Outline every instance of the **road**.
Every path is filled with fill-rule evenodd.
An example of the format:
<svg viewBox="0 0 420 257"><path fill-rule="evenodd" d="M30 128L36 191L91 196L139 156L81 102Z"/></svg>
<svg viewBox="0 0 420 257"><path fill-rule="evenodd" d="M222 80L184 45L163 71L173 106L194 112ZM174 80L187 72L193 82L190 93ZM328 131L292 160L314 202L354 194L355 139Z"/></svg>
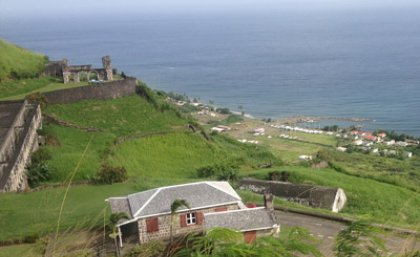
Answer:
<svg viewBox="0 0 420 257"><path fill-rule="evenodd" d="M323 254L328 257L331 256L335 256L333 252L334 242L334 237L347 226L343 223L330 220L297 213L280 211L276 211L276 217L283 228L286 227L299 226L308 229L312 235L320 240L318 247ZM420 249L420 239L413 236L404 236L394 233L389 232L382 236L389 251L393 253L402 253L405 251Z"/></svg>

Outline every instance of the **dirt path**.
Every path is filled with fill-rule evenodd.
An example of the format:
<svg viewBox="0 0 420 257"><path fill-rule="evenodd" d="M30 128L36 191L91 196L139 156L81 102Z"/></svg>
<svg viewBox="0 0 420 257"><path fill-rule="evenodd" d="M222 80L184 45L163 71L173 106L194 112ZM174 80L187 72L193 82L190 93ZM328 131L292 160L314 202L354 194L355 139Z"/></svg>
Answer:
<svg viewBox="0 0 420 257"><path fill-rule="evenodd" d="M335 256L333 252L334 240L335 236L343 229L347 226L343 223L302 214L280 211L276 211L276 217L283 228L286 227L299 226L308 229L312 235L319 239L320 239L319 248L324 255L328 257L331 256ZM420 239L413 236L405 236L390 232L383 235L387 249L393 253L402 253L405 251L420 249Z"/></svg>

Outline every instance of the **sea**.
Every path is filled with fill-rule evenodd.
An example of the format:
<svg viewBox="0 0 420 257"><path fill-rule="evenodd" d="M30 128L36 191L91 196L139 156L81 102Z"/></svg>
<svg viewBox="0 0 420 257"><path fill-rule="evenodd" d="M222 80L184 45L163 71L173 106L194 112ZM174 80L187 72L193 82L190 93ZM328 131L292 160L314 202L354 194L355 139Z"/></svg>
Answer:
<svg viewBox="0 0 420 257"><path fill-rule="evenodd" d="M370 8L365 9L315 10L277 10L262 12L192 14L186 15L169 14L161 15L143 15L132 13L125 15L92 15L32 18L28 17L3 18L0 23L0 37L31 50L48 55L51 60L68 59L70 64L91 64L101 68L101 56L111 55L113 67L129 75L138 77L154 89L185 94L206 103L210 101L221 107L227 107L234 111L242 111L258 119L267 118L276 119L294 116L327 117L337 117L342 119L329 119L318 125L342 125L347 118L362 118L370 121L364 122L347 121L346 125L359 125L365 130L385 129L420 137L420 14L420 9L406 8Z"/></svg>

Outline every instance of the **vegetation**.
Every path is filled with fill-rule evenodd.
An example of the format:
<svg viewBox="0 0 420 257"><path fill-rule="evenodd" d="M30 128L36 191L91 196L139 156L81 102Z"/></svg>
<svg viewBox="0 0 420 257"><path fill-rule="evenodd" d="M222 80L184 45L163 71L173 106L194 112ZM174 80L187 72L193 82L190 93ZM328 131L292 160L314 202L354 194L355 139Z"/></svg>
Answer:
<svg viewBox="0 0 420 257"><path fill-rule="evenodd" d="M301 183L342 188L345 192L347 197L347 203L341 213L347 216L360 218L377 223L399 226L410 227L417 230L420 219L420 213L417 211L420 206L420 194L405 188L381 182L366 178L354 176L338 172L332 169L313 169L309 167L290 166L286 166L279 169L287 169L290 175L289 181L295 183ZM265 169L242 174L245 176L252 176L264 180L272 169ZM282 204L296 208L303 208L298 205L282 202ZM246 197L251 197L247 193ZM249 202L254 200L249 198ZM314 210L308 207L308 210Z"/></svg>
<svg viewBox="0 0 420 257"><path fill-rule="evenodd" d="M97 181L101 183L108 184L110 184L122 182L126 181L128 177L126 169L123 167L113 167L107 163L103 163L105 164L102 164L101 168L96 175L97 177Z"/></svg>
<svg viewBox="0 0 420 257"><path fill-rule="evenodd" d="M230 163L226 163L224 164L215 164L202 167L198 168L197 171L197 176L201 178L214 178L216 177L221 180L229 180L236 179L237 177L237 172L238 166L234 164Z"/></svg>
<svg viewBox="0 0 420 257"><path fill-rule="evenodd" d="M170 242L172 245L173 241L173 219L175 214L177 210L183 207L190 209L190 205L189 204L186 200L182 199L175 199L172 203L170 207L171 214L170 219Z"/></svg>
<svg viewBox="0 0 420 257"><path fill-rule="evenodd" d="M45 77L36 78L15 80L8 80L0 82L0 99L5 100L10 100L23 99L29 94L40 92L47 92L62 89L69 88L78 87L86 85L86 82L63 84L60 80L56 78Z"/></svg>
<svg viewBox="0 0 420 257"><path fill-rule="evenodd" d="M409 160L402 160L394 158L390 158L374 155L367 155L362 153L354 152L350 154L348 153L344 153L332 150L325 149L318 152L317 156L319 159L327 161L330 165L333 168L337 171L347 174L371 179L396 185L416 191L420 190L419 183L420 185L420 158L417 156Z"/></svg>
<svg viewBox="0 0 420 257"><path fill-rule="evenodd" d="M243 237L242 233L233 231L225 228L216 228L209 231L204 235L193 233L176 243L178 251L173 252L173 247L166 252L166 256L180 257L181 256L206 256L211 257L238 256L256 257L261 256L286 257L304 256L322 256L321 252L313 245L317 240L313 237L305 230L301 228L295 227L290 229L286 236L280 238L276 238L271 236L259 237L253 244L247 244L243 241Z"/></svg>
<svg viewBox="0 0 420 257"><path fill-rule="evenodd" d="M8 79L16 79L31 78L38 77L42 72L47 61L48 60L46 56L40 54L36 54L27 50L0 39L0 83Z"/></svg>
<svg viewBox="0 0 420 257"><path fill-rule="evenodd" d="M337 138L325 135L311 135L298 132L287 132L295 139L275 137L260 137L261 145L242 144L227 136L218 134L209 136L194 120L179 111L165 101L166 96L183 101L189 101L187 96L161 92L154 92L143 83L139 82L137 95L104 101L88 100L70 104L47 105L43 112L81 127L96 128L92 131L46 123L40 133L46 137L46 145L32 156L32 164L28 169L28 176L31 186L43 185L45 190L34 192L0 194L0 202L0 239L3 243L24 242L32 243L53 231L79 231L86 228L95 229L104 226L109 211L104 199L113 196L125 195L152 188L211 178L230 180L245 176L343 188L348 198L348 202L341 215L371 220L375 222L418 229L420 221L420 196L419 192L420 174L420 160L417 156L409 160L391 159L354 152L350 154L335 151ZM253 256L282 256L321 255L312 245L313 241L302 229L289 229L280 239L270 237L258 239L255 244L245 245L237 234L214 231L205 235L192 235L176 243L183 245L184 249L165 248L160 244L136 247L129 256L150 256L145 254L158 254L169 250L176 256L223 256L227 254ZM13 77L17 78L37 76L35 61L24 63L17 62L15 66L28 67L21 74L8 63L9 73L0 74L0 99L21 99L29 94L28 99L40 100L40 95L34 93L84 85L78 84L64 85L55 79L47 78L9 80ZM348 257L355 253L379 253L371 250L377 242L363 224L357 223L342 232L337 240L337 253ZM41 256L31 247L2 247L0 256ZM317 155L317 159L325 161L330 165L326 168L313 168L299 164L297 157L302 154ZM228 108L220 108L218 112L230 115L219 123L225 124L244 122L243 116L231 114ZM261 201L261 197L249 192L238 190L244 201ZM92 181L96 178L112 185L92 184L77 186L71 184L83 180ZM311 208L277 199L278 204L309 210ZM8 57L2 54L3 49L0 40L0 69ZM174 211L183 205L189 207L187 202L174 203L171 207ZM329 210L310 210L329 214ZM273 168L259 169L267 164ZM371 247L358 250L361 245ZM195 108L180 110L188 112ZM68 188L56 187L65 184ZM118 220L113 220L113 229ZM418 147L411 151L420 151ZM336 130L333 125L329 130Z"/></svg>
<svg viewBox="0 0 420 257"><path fill-rule="evenodd" d="M116 252L118 257L121 256L120 249L118 246L117 239L117 238L119 234L117 231L117 225L119 221L124 219L125 220L129 219L129 218L126 213L121 212L119 213L112 213L110 216L109 221L112 232L109 236L113 239Z"/></svg>
<svg viewBox="0 0 420 257"><path fill-rule="evenodd" d="M46 162L51 159L51 155L46 149L40 148L42 149L38 149L35 153L34 152L31 158L31 163L27 168L27 177L29 185L32 188L37 187L42 182L48 181L51 177L51 172Z"/></svg>
<svg viewBox="0 0 420 257"><path fill-rule="evenodd" d="M379 230L372 227L367 223L362 221L358 221L353 223L345 229L340 231L336 239L335 252L337 257L350 257L354 256L358 257L367 256L365 257L374 256L385 256L385 248L383 240L374 234L375 230Z"/></svg>

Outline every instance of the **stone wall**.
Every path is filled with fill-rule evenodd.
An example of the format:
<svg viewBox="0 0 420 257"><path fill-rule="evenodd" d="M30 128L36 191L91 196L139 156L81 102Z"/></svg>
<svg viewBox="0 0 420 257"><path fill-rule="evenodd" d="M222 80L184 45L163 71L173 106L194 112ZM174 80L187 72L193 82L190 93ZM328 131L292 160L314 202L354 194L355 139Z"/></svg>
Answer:
<svg viewBox="0 0 420 257"><path fill-rule="evenodd" d="M28 104L27 101L23 101L21 110L15 118L14 122L10 125L9 132L1 147L1 157L3 164L0 168L0 191L4 192L13 191L19 191L23 190L27 187L27 183L25 170L27 165L30 161L31 154L38 148L38 138L37 131L42 125L42 117L39 105L35 104Z"/></svg>
<svg viewBox="0 0 420 257"><path fill-rule="evenodd" d="M283 198L289 201L295 202L313 207L329 209L334 212L339 212L344 206L346 202L346 196L343 190L339 188L332 188L313 185L297 184L275 181L268 181L252 179L242 179L239 183L240 189L249 190L261 194L268 192L278 197Z"/></svg>
<svg viewBox="0 0 420 257"><path fill-rule="evenodd" d="M131 95L136 93L136 78L127 78L123 80L114 81L110 82L106 82L99 84L86 86L75 88L66 89L49 92L43 94L46 98L49 103L54 104L71 103L76 102L81 100L92 99L114 99L119 97Z"/></svg>
<svg viewBox="0 0 420 257"><path fill-rule="evenodd" d="M146 219L142 219L138 221L139 239L139 243L145 243L151 240L168 240L170 237L170 233L171 215L164 215L158 217L158 224L159 230L155 232L147 233L146 226ZM203 230L203 225L188 225L185 227L181 227L181 223L180 219L181 215L188 212L183 212L181 213L176 213L173 218L173 237L195 231L198 232ZM205 209L190 211L193 212L198 212L205 213L216 212L220 206L216 207ZM227 210L233 210L240 209L236 203L231 205L224 206L222 207L227 207Z"/></svg>

